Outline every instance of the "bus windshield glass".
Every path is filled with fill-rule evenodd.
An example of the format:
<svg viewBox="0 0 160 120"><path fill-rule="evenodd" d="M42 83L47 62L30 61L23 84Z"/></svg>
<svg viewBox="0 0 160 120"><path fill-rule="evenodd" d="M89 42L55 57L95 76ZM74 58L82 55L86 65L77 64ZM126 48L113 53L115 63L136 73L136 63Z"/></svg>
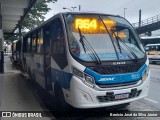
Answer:
<svg viewBox="0 0 160 120"><path fill-rule="evenodd" d="M67 28L69 42L69 46L71 53L79 59L83 60L84 61L92 61L93 59L91 54L96 54L101 61L105 61L128 60L139 59L144 58L145 54L144 49L137 35L130 24L124 19L120 17L116 16L101 15L89 14L66 14L64 15L65 19Z"/></svg>

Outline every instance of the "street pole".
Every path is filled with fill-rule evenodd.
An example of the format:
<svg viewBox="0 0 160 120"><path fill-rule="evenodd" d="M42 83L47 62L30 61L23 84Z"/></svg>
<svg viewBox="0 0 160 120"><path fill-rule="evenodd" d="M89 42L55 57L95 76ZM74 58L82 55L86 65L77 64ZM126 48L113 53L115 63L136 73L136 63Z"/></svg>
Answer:
<svg viewBox="0 0 160 120"><path fill-rule="evenodd" d="M125 17L125 12L127 8L124 8L124 19Z"/></svg>
<svg viewBox="0 0 160 120"><path fill-rule="evenodd" d="M79 5L79 11L81 11L81 5Z"/></svg>
<svg viewBox="0 0 160 120"><path fill-rule="evenodd" d="M71 7L73 10L73 12L75 8L78 8L76 7Z"/></svg>
<svg viewBox="0 0 160 120"><path fill-rule="evenodd" d="M63 9L69 9L67 10L73 11L69 8L63 7Z"/></svg>
<svg viewBox="0 0 160 120"><path fill-rule="evenodd" d="M2 12L1 8L2 10L1 5L1 0L0 1L0 52L3 51L3 36L2 23L2 15L1 10Z"/></svg>
<svg viewBox="0 0 160 120"><path fill-rule="evenodd" d="M4 73L4 58L3 45L4 41L3 43L3 36L2 23L2 16L1 9L2 11L1 5L1 1L3 0L0 0L0 73Z"/></svg>
<svg viewBox="0 0 160 120"><path fill-rule="evenodd" d="M139 11L139 27L141 27L141 8Z"/></svg>

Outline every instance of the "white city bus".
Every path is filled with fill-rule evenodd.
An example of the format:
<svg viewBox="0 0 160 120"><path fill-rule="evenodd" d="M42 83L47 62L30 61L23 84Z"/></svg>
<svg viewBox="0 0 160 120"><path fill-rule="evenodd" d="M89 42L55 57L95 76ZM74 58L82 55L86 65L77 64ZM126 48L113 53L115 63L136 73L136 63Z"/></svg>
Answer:
<svg viewBox="0 0 160 120"><path fill-rule="evenodd" d="M25 35L23 41L23 62L25 69L29 74L40 86L49 91L52 91L55 97L61 105L69 104L74 107L79 108L94 108L125 104L146 97L148 93L150 76L149 67L148 68L149 63L143 47L137 34L129 22L122 17L118 16L99 13L79 12L67 12L65 13L59 13L41 25Z"/></svg>
<svg viewBox="0 0 160 120"><path fill-rule="evenodd" d="M150 62L153 63L160 62L160 44L149 44L145 46L145 49Z"/></svg>

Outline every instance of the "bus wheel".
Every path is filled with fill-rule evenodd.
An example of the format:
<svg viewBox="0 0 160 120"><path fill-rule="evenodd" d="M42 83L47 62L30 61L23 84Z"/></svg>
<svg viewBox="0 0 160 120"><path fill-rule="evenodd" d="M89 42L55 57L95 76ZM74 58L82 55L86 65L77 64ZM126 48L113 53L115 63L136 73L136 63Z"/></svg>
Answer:
<svg viewBox="0 0 160 120"><path fill-rule="evenodd" d="M62 88L59 86L61 85L55 84L54 90L54 94L55 96L56 102L58 106L57 108L61 111L64 111L69 110L70 106L69 105L65 100Z"/></svg>

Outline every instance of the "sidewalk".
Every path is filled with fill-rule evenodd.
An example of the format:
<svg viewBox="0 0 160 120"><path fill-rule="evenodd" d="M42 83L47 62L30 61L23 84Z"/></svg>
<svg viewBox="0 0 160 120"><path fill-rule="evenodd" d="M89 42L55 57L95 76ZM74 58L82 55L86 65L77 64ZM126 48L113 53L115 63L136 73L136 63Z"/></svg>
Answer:
<svg viewBox="0 0 160 120"><path fill-rule="evenodd" d="M29 86L27 82L22 76L21 72L14 67L11 62L8 56L5 56L4 61L5 61L4 66L4 74L0 74L0 111L44 111L44 110L40 105L40 104L34 95L33 92ZM25 120L33 120L37 119L38 120L50 120L50 118L0 118L3 120L18 120L16 119L21 120L21 119Z"/></svg>

